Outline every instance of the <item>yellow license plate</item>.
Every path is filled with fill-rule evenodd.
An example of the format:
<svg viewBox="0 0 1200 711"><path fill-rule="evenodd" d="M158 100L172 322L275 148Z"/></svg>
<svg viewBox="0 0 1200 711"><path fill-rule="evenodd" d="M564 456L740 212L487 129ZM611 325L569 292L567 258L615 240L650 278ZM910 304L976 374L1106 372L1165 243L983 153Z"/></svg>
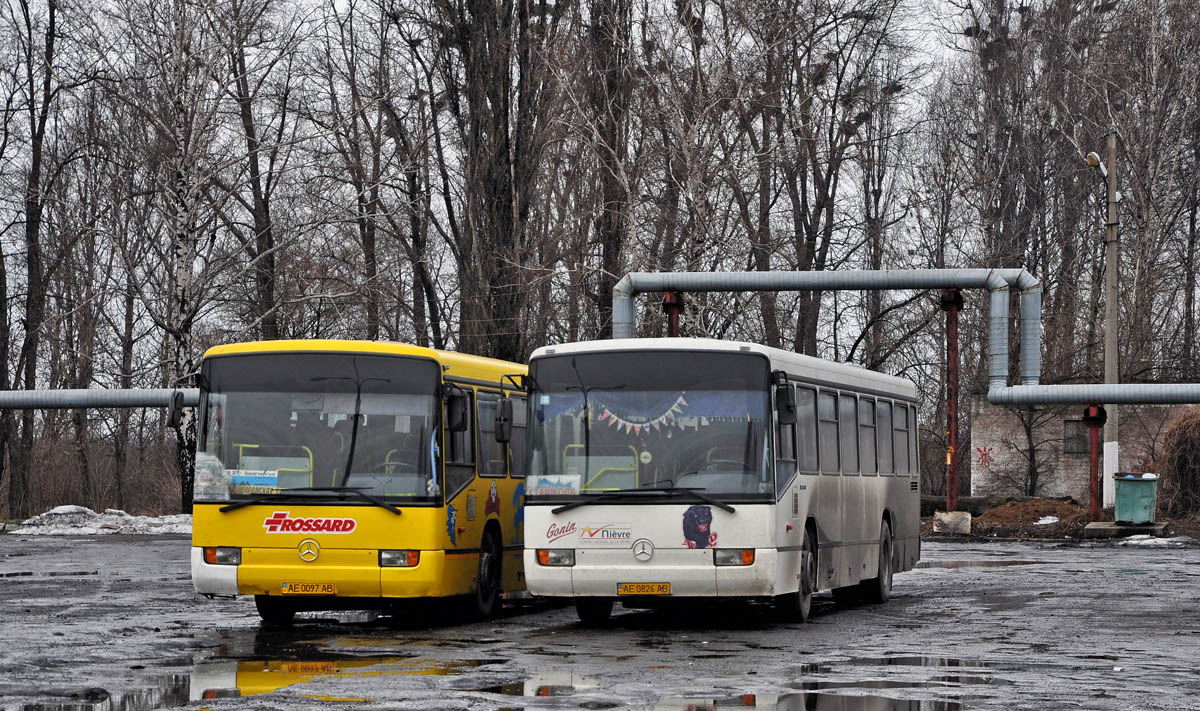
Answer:
<svg viewBox="0 0 1200 711"><path fill-rule="evenodd" d="M670 583L664 582L658 582L654 583L617 583L617 595L667 595L671 594L671 587Z"/></svg>
<svg viewBox="0 0 1200 711"><path fill-rule="evenodd" d="M282 666L283 672L289 674L310 675L333 674L338 670L333 662L295 662L283 661Z"/></svg>
<svg viewBox="0 0 1200 711"><path fill-rule="evenodd" d="M331 595L336 594L336 585L332 583L322 583L284 582L282 585L282 594L289 595Z"/></svg>

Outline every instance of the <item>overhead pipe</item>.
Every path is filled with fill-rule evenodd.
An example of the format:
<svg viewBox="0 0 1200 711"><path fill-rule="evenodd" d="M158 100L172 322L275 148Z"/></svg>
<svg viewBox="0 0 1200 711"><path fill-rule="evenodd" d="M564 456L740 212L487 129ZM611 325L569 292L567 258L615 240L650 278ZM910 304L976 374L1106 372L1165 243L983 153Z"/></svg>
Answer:
<svg viewBox="0 0 1200 711"><path fill-rule="evenodd" d="M1024 269L917 270L701 273L696 272L628 273L613 288L613 338L634 337L635 311L633 298L637 293L669 291L762 291L877 290L983 288L989 291L988 342L988 402L995 405L1118 404L1175 404L1200 403L1200 383L1149 384L1040 385L1041 355L1041 282ZM1008 385L1009 331L1009 290L1018 289L1021 344L1019 359L1019 385Z"/></svg>
<svg viewBox="0 0 1200 711"><path fill-rule="evenodd" d="M195 388L161 388L157 389L76 389L0 391L0 409L48 409L166 407L170 406L174 393L183 393L183 405L193 407L199 405L199 390Z"/></svg>
<svg viewBox="0 0 1200 711"><path fill-rule="evenodd" d="M1041 323L1041 283L1025 269L924 269L920 270L749 272L630 272L617 282L613 290L613 338L630 338L634 336L635 310L633 296L648 292L877 290L936 289L987 289L991 294L989 341L996 346L989 349L989 382L993 385L1007 385L1008 357L1008 293L1011 286L1020 292L1022 321L1021 378L1024 385L1037 385L1040 371Z"/></svg>

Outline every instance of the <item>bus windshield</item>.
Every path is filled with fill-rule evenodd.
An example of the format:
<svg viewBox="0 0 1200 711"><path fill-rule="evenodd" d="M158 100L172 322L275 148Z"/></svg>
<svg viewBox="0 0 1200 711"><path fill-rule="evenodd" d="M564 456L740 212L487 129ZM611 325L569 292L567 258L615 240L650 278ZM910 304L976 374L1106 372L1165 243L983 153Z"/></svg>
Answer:
<svg viewBox="0 0 1200 711"><path fill-rule="evenodd" d="M774 493L768 449L768 376L766 360L756 354L709 352L643 351L570 354L537 358L531 365L532 387L530 429L532 463L526 494L532 497L585 496L635 490L688 489L714 494L756 497Z"/></svg>
<svg viewBox="0 0 1200 711"><path fill-rule="evenodd" d="M415 358L332 353L247 354L207 359L202 369L205 396L196 461L195 500L235 500L303 492L318 500L323 493L352 489L399 503L440 501L440 489L436 478L438 403L435 395L441 371L435 361Z"/></svg>

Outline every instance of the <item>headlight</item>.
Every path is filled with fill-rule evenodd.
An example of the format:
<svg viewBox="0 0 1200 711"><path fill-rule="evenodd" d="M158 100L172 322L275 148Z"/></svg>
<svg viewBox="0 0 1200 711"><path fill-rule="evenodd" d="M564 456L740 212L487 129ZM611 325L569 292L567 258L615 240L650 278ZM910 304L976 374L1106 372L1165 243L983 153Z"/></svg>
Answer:
<svg viewBox="0 0 1200 711"><path fill-rule="evenodd" d="M575 553L574 549L537 549L537 558L540 565L545 566L575 566Z"/></svg>
<svg viewBox="0 0 1200 711"><path fill-rule="evenodd" d="M241 559L241 549L236 547L204 547L204 559L206 563L214 565L240 565Z"/></svg>
<svg viewBox="0 0 1200 711"><path fill-rule="evenodd" d="M755 558L755 549L716 549L714 552L714 564L718 566L744 566L753 565Z"/></svg>
<svg viewBox="0 0 1200 711"><path fill-rule="evenodd" d="M418 565L420 556L420 551L416 550L379 550L379 563L380 567L414 567Z"/></svg>

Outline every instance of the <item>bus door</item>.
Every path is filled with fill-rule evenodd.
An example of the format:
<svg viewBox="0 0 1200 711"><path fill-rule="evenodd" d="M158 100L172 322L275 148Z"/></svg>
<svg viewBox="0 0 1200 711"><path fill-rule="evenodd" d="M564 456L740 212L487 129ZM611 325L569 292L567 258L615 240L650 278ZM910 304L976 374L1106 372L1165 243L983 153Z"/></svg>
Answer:
<svg viewBox="0 0 1200 711"><path fill-rule="evenodd" d="M475 394L472 388L452 385L447 388L443 437L444 489L446 508L446 569L450 586L459 592L469 592L474 577L483 533L483 523L476 475L475 418Z"/></svg>
<svg viewBox="0 0 1200 711"><path fill-rule="evenodd" d="M834 391L821 389L817 394L818 449L821 475L814 505L819 536L818 571L821 577L819 587L846 585L846 567L844 562L846 535L844 523L843 501L845 494L840 467L840 452L838 410L838 394Z"/></svg>

